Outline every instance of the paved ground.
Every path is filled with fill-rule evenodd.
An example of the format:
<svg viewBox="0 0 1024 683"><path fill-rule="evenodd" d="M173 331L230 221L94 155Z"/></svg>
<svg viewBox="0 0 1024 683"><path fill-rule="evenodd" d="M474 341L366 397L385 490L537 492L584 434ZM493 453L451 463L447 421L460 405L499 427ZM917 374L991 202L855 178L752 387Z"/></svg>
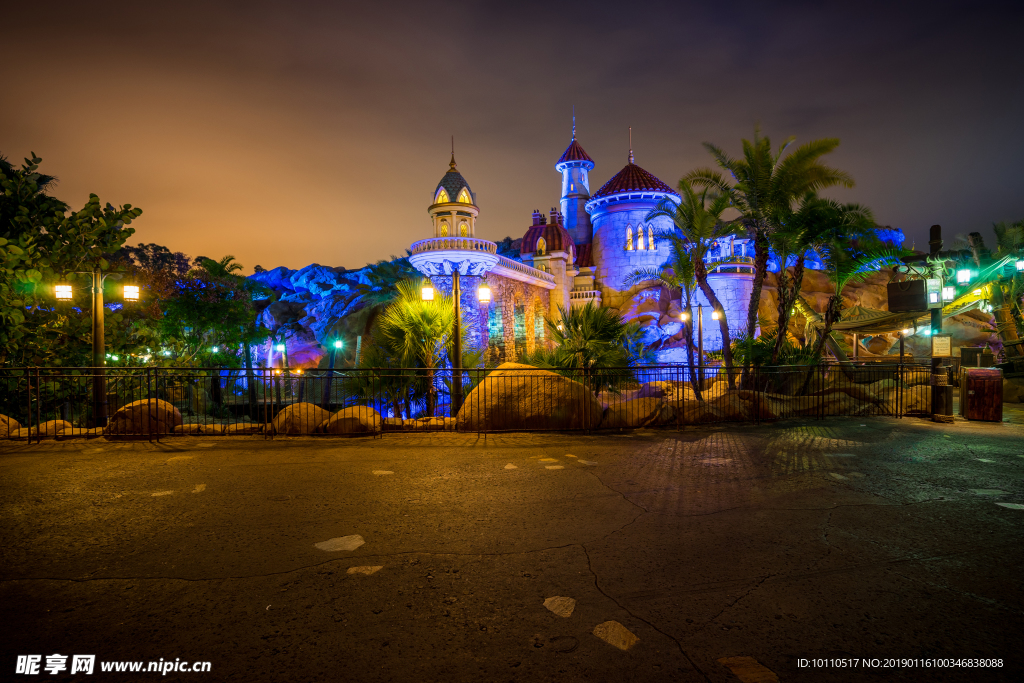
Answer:
<svg viewBox="0 0 1024 683"><path fill-rule="evenodd" d="M935 424L923 420L854 419L681 431L652 431L594 436L417 434L358 440L180 438L165 444L88 442L0 445L0 543L0 618L4 625L2 680L365 681L771 681L833 681L1018 681L1024 676L1024 551L1024 424ZM119 674L17 676L17 654L95 654L100 661L210 660L211 673ZM1002 669L883 668L888 658L1002 659ZM836 670L800 668L800 658L878 658L878 667ZM640 640L623 651L592 634L596 625L616 621ZM576 600L570 617L560 616L543 605L552 596ZM352 550L321 550L315 545L339 537L337 543Z"/></svg>

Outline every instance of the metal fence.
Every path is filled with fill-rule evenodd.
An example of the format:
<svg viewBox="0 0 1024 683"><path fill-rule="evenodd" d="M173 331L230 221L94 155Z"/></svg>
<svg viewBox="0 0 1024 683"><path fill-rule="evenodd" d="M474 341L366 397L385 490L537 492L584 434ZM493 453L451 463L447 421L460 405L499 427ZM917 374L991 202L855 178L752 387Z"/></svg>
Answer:
<svg viewBox="0 0 1024 683"><path fill-rule="evenodd" d="M0 437L30 439L104 436L158 440L178 435L249 436L384 434L388 432L446 430L469 432L607 430L734 422L759 422L783 419L870 415L898 417L931 413L931 368L926 364L876 363L754 368L743 383L739 367L728 373L719 366L700 367L691 375L687 366L667 365L563 371L530 368L468 369L461 372L462 396L453 396L451 368L371 368L324 370L150 368L0 368Z"/></svg>

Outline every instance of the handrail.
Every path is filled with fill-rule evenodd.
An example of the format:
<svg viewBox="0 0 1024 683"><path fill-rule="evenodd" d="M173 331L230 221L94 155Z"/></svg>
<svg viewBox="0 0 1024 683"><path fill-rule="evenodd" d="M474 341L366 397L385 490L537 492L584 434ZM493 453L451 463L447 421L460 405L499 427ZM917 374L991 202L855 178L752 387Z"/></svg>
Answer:
<svg viewBox="0 0 1024 683"><path fill-rule="evenodd" d="M481 251L492 254L496 254L497 246L494 242L472 237L440 237L421 240L414 243L410 249L413 254L435 251L447 250Z"/></svg>

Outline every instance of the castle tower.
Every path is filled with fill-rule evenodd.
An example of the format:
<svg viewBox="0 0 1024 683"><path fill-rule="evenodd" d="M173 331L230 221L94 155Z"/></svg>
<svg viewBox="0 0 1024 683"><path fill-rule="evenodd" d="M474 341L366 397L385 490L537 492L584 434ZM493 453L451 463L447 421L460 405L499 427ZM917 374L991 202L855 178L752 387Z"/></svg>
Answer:
<svg viewBox="0 0 1024 683"><path fill-rule="evenodd" d="M671 219L663 216L647 219L648 214L663 200L679 203L679 196L662 181L634 163L633 153L630 148L627 165L594 193L585 206L593 225L593 239L591 255L604 306L618 307L629 297L630 287L623 282L627 275L640 268L658 268L665 262L669 255L669 242L657 236L675 229Z"/></svg>
<svg viewBox="0 0 1024 683"><path fill-rule="evenodd" d="M475 195L457 168L453 152L449 170L445 173L435 190L433 202L427 209L434 226L434 237L475 237L475 221L480 209L475 205Z"/></svg>
<svg viewBox="0 0 1024 683"><path fill-rule="evenodd" d="M590 217L585 208L586 202L590 199L589 182L589 173L596 165L576 140L574 118L572 142L555 165L556 170L562 175L562 188L560 204L561 213L564 218L564 226L576 245L590 244L593 232Z"/></svg>

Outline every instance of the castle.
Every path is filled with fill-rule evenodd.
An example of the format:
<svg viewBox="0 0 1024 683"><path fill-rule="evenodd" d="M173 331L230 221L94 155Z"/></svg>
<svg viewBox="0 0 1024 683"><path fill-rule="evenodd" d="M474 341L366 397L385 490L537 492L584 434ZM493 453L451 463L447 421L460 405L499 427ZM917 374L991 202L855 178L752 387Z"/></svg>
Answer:
<svg viewBox="0 0 1024 683"><path fill-rule="evenodd" d="M519 261L498 254L496 243L476 237L476 223L480 212L473 192L452 158L448 169L435 189L428 211L433 225L433 237L412 244L410 262L440 289L451 292L451 275L460 272L462 315L472 322L470 344L486 353L491 361L514 361L547 341L543 318L560 319L559 309L592 303L617 309L626 320L639 319L661 362L681 362L684 354L680 302L655 282L627 286L626 279L635 269L660 267L669 259L669 242L658 237L675 229L670 217L647 217L664 200L679 203L679 195L658 178L634 163L634 154L630 148L627 165L591 195L590 172L597 166L576 138L574 127L571 143L554 165L561 178L561 205L546 215L536 210L521 241ZM753 276L751 241L739 237L721 240L709 254L709 283L722 304L731 332L744 330ZM693 320L702 311L704 349L721 348L719 326L705 297L698 291L694 299Z"/></svg>

